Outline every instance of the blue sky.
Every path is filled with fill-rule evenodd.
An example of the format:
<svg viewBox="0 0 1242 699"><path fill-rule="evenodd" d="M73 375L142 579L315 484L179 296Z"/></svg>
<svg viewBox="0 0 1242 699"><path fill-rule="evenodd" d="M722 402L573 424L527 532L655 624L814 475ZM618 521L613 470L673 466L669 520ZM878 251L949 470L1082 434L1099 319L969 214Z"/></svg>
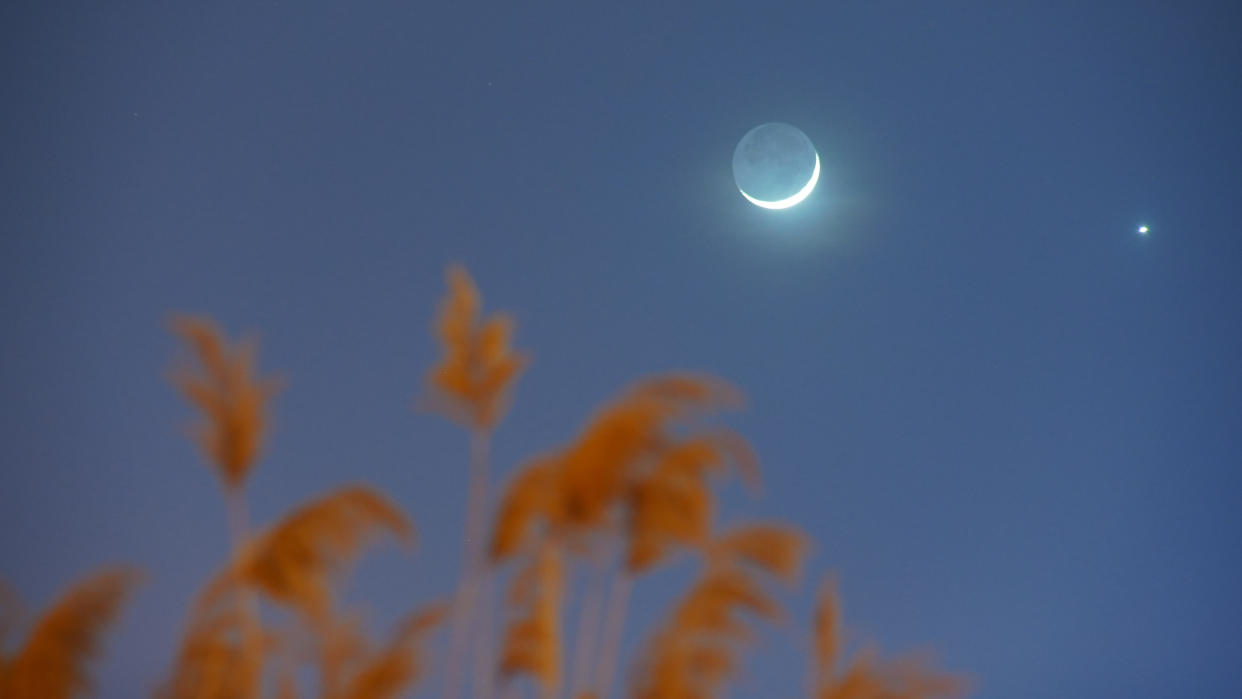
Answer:
<svg viewBox="0 0 1242 699"><path fill-rule="evenodd" d="M376 624L452 589L465 496L465 439L452 425L409 409L437 352L429 331L448 262L465 263L491 307L512 311L533 362L494 441L498 473L572 437L593 408L644 373L682 368L715 372L743 388L750 406L728 422L753 441L764 465L765 494L751 501L733 483L722 488L723 519L776 518L803 526L818 542L806 586L786 598L798 627L766 634L735 697L798 696L804 669L796 652L818 575L837 574L851 629L890 652L931 645L945 666L972 674L981 697L1236 696L1242 692L1239 430L1242 426L1237 222L1242 113L1236 9L1229 3L1092 2L475 4L278 2L13 3L0 10L3 163L0 167L0 442L6 446L0 493L0 574L38 607L69 581L106 562L135 562L150 576L110 637L98 674L104 697L132 697L163 676L194 588L225 559L227 536L217 484L181 431L192 414L163 379L177 346L164 325L171 311L203 312L262 339L261 367L286 377L266 455L250 482L251 507L259 523L339 484L362 481L384 489L409 511L422 535L414 556L386 547L364 558L349 596L372 607ZM768 212L749 205L733 187L729 164L738 138L767 120L796 124L817 146L824 168L818 189L795 209ZM686 561L639 584L630 621L630 647L669 604L691 570Z"/></svg>

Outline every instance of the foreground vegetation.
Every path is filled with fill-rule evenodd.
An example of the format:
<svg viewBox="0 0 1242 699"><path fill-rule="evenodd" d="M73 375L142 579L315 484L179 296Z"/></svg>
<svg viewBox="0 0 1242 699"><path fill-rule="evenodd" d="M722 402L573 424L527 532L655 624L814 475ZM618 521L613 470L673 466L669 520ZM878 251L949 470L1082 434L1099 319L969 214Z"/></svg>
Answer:
<svg viewBox="0 0 1242 699"><path fill-rule="evenodd" d="M312 499L264 529L250 527L245 485L261 451L270 403L279 383L256 375L253 343L229 344L209 319L178 316L171 327L188 349L170 380L203 416L193 436L222 483L233 554L196 595L174 663L155 692L165 699L321 696L328 699L378 699L402 695L434 679L443 699L508 697L531 691L544 699L602 699L622 692L640 699L694 699L720 696L739 670L757 623L787 623L772 587L799 585L808 544L807 535L787 525L759 522L719 530L714 523L713 481L734 476L755 487L759 477L758 463L743 436L711 422L715 415L742 406L741 392L717 377L687 374L658 375L637 381L596 411L574 440L526 461L497 498L490 493L489 444L528 359L511 347L512 321L503 313L482 317L480 295L464 269L453 267L435 327L443 357L428 373L422 404L461 425L469 441L468 498L459 584L448 601L413 607L381 641L366 636L357 610L342 607L339 594L353 561L381 536L409 542L414 529L403 509L375 489L354 484ZM22 615L16 594L0 584L0 698L55 699L90 693L89 671L103 636L142 578L136 570L119 568L96 572L73 585L32 624L12 653L7 642ZM810 626L814 641L808 690L815 699L932 699L963 695L965 682L913 658L883 660L867 650L845 659L834 585L824 581ZM618 658L630 591L642 577L679 554L698 558L698 576L633 658ZM588 581L580 595L570 595L569 574L583 568ZM440 678L427 677L425 655L442 653ZM493 609L500 581L507 581L503 609ZM573 621L572 655L564 628Z"/></svg>

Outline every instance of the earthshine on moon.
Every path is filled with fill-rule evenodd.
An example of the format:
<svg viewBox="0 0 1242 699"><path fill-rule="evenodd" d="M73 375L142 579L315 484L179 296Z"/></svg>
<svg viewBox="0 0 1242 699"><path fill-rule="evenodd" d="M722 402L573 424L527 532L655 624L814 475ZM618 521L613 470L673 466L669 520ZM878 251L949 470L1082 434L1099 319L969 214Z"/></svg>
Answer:
<svg viewBox="0 0 1242 699"><path fill-rule="evenodd" d="M738 143L733 156L733 173L739 191L748 200L757 206L770 209L783 209L791 207L803 201L815 187L820 173L820 159L808 136L796 128L787 124L771 122L752 128Z"/></svg>

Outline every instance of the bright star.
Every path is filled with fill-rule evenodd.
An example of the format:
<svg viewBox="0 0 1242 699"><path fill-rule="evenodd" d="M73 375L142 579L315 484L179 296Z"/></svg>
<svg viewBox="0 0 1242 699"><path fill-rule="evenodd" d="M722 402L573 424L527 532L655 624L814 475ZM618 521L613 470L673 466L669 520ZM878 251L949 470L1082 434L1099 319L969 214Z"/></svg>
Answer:
<svg viewBox="0 0 1242 699"><path fill-rule="evenodd" d="M1148 234L1149 230L1148 226L1144 225L1140 225L1137 230L1138 233L1144 235Z"/></svg>

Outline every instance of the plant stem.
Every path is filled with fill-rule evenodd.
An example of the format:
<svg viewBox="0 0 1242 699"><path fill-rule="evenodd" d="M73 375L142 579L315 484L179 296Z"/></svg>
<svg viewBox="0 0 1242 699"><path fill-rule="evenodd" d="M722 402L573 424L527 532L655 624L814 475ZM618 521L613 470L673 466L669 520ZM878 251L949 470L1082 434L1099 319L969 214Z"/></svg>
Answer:
<svg viewBox="0 0 1242 699"><path fill-rule="evenodd" d="M603 635L604 643L601 654L597 688L597 699L607 699L610 695L619 654L626 609L634 577L622 566L615 575L610 593Z"/></svg>
<svg viewBox="0 0 1242 699"><path fill-rule="evenodd" d="M262 647L258 600L254 591L246 586L238 591L238 603L242 612L242 650L245 661L244 665L249 671L253 685L252 689L255 695L259 693L262 668ZM240 555L249 536L249 520L248 509L244 491L240 488L227 489L225 493L228 526L230 531L232 556L235 561Z"/></svg>
<svg viewBox="0 0 1242 699"><path fill-rule="evenodd" d="M583 601L579 613L579 622L574 644L575 645L569 699L576 699L591 688L591 672L594 666L600 621L603 613L604 593L607 577L607 567L611 547L605 546L596 549L593 557Z"/></svg>
<svg viewBox="0 0 1242 699"><path fill-rule="evenodd" d="M462 569L455 599L449 652L445 672L444 699L457 699L461 689L471 633L472 610L482 569L482 555L488 493L488 455L490 444L490 432L481 428L471 431L468 495Z"/></svg>
<svg viewBox="0 0 1242 699"><path fill-rule="evenodd" d="M494 691L496 672L496 664L493 653L492 640L492 620L494 601L494 577L490 568L480 571L481 578L478 582L477 601L473 606L477 612L472 633L476 634L475 639L474 687L476 699L490 699Z"/></svg>
<svg viewBox="0 0 1242 699"><path fill-rule="evenodd" d="M248 535L249 524L248 510L244 492L239 488L226 490L225 494L228 526L229 530L232 550L234 555L239 553Z"/></svg>

